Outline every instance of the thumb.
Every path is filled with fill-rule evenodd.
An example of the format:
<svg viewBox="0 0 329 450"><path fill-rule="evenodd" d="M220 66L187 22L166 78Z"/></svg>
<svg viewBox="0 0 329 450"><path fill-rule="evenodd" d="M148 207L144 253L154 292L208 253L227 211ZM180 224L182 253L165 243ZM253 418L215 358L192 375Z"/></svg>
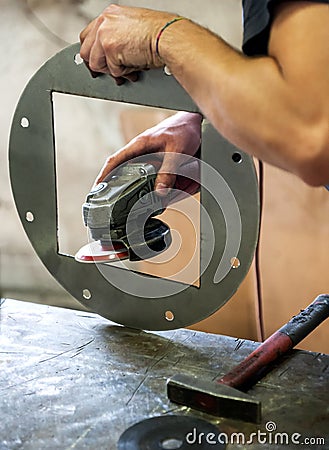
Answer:
<svg viewBox="0 0 329 450"><path fill-rule="evenodd" d="M169 192L170 189L174 187L176 180L177 162L176 153L166 152L163 161L158 173L155 184L155 190L159 196L166 196Z"/></svg>

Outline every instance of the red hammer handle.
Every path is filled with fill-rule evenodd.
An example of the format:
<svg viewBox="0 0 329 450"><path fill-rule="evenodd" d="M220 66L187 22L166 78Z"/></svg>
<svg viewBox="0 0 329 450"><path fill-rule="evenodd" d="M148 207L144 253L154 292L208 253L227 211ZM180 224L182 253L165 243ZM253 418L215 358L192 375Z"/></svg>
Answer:
<svg viewBox="0 0 329 450"><path fill-rule="evenodd" d="M294 317L285 325L267 339L245 359L237 366L220 379L215 380L219 383L238 388L252 381L262 369L285 353L296 345L309 334L321 323L329 317L329 295L320 295L304 310Z"/></svg>

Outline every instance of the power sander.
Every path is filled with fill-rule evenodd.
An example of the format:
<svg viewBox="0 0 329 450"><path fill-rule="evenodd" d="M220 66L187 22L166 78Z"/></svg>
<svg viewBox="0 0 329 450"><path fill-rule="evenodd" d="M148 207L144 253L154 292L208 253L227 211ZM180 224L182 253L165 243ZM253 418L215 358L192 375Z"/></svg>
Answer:
<svg viewBox="0 0 329 450"><path fill-rule="evenodd" d="M157 173L155 165L145 162L137 162L124 164L111 173L105 181L98 184L90 191L82 208L84 225L89 229L92 242L82 247L75 256L76 261L84 263L106 263L126 259L133 261L150 258L166 250L172 242L169 226L162 221L154 218L165 210L164 201L154 190L154 186ZM128 220L130 225L128 233L127 226Z"/></svg>

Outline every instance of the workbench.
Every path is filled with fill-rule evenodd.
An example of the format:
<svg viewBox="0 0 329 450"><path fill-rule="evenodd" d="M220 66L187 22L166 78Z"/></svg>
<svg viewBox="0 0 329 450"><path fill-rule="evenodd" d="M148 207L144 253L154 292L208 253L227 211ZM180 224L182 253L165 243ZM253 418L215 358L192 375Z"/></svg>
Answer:
<svg viewBox="0 0 329 450"><path fill-rule="evenodd" d="M213 417L170 403L166 395L166 380L178 372L212 379L223 374L250 353L258 344L254 342L184 329L164 332L148 332L121 327L95 314L6 299L0 309L1 342L0 353L0 450L24 449L29 450L48 449L115 449L120 435L130 426L147 418L171 414L190 415L207 420L218 426L218 430L230 437L235 432L244 434L247 438L252 433L262 432L263 443L256 441L251 444L228 443L227 449L270 449L299 448L293 444L269 443L274 440L275 433L284 433L304 444L304 448L329 449L329 355L296 350L284 357L248 393L262 401L263 414L262 423L258 425ZM307 438L314 439L306 447Z"/></svg>

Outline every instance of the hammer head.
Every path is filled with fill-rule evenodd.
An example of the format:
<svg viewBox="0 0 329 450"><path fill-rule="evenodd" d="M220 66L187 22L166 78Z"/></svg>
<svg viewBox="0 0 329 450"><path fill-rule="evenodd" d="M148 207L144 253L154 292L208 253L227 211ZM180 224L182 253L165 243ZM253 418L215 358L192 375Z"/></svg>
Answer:
<svg viewBox="0 0 329 450"><path fill-rule="evenodd" d="M189 376L178 374L169 379L167 383L167 393L168 397L172 402L192 408L212 415L246 421L256 423L260 423L261 419L261 402L234 388L216 382L201 380L194 376Z"/></svg>

